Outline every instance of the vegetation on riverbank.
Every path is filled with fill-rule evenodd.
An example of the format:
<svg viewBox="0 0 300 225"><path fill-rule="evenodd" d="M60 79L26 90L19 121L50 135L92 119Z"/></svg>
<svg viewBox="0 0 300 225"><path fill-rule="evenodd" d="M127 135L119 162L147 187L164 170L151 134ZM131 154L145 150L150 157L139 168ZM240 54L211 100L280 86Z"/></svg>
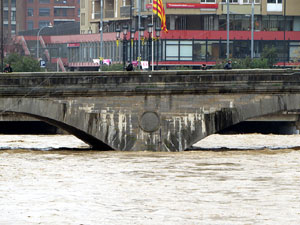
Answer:
<svg viewBox="0 0 300 225"><path fill-rule="evenodd" d="M4 60L4 65L8 63L10 64L13 69L13 72L40 72L44 70L42 69L41 69L38 61L34 58L26 56L22 56L18 54L14 53L13 54L9 54Z"/></svg>

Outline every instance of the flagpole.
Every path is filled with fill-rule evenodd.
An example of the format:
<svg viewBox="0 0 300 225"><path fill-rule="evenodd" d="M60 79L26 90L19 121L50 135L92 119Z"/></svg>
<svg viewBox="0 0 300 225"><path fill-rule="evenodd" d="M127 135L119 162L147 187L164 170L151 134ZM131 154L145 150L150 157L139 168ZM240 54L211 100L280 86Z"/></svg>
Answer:
<svg viewBox="0 0 300 225"><path fill-rule="evenodd" d="M152 71L154 71L154 44L153 40L155 27L154 24L154 18L153 5L153 1L152 4L152 22L153 26L152 33L152 42L151 40L152 46L151 45L152 50L151 48L152 53L152 57L151 61L152 65Z"/></svg>

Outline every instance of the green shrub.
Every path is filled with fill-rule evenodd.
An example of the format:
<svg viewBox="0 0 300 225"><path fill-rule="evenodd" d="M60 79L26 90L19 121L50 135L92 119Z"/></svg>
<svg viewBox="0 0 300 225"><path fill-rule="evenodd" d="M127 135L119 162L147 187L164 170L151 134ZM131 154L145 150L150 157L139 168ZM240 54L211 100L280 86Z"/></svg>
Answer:
<svg viewBox="0 0 300 225"><path fill-rule="evenodd" d="M268 59L264 58L258 58L252 59L248 57L247 57L243 59L232 59L232 68L235 69L253 69L258 68L263 69L270 68L270 65ZM226 61L224 62L217 62L215 68L216 69L223 69L226 63Z"/></svg>
<svg viewBox="0 0 300 225"><path fill-rule="evenodd" d="M42 71L40 67L39 62L34 58L26 56L21 56L15 53L8 55L4 60L5 64L8 63L10 64L13 69L13 72L38 72Z"/></svg>
<svg viewBox="0 0 300 225"><path fill-rule="evenodd" d="M273 66L277 61L278 56L277 51L277 50L274 46L270 47L271 46L265 46L263 50L261 55L263 59L267 59L269 67L270 68L274 67Z"/></svg>
<svg viewBox="0 0 300 225"><path fill-rule="evenodd" d="M172 70L190 70L191 68L183 66L178 66L176 67L170 69Z"/></svg>
<svg viewBox="0 0 300 225"><path fill-rule="evenodd" d="M101 71L123 71L123 64L113 64L109 65L102 65L101 67Z"/></svg>

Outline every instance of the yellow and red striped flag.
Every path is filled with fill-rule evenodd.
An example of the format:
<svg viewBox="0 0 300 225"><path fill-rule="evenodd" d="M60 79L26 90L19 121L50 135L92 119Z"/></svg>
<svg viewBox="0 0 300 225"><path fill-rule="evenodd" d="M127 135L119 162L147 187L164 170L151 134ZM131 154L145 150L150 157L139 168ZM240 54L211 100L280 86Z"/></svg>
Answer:
<svg viewBox="0 0 300 225"><path fill-rule="evenodd" d="M161 19L161 29L167 33L168 31L166 25L166 18L165 11L163 5L162 0L153 0L153 13L157 14L160 19Z"/></svg>

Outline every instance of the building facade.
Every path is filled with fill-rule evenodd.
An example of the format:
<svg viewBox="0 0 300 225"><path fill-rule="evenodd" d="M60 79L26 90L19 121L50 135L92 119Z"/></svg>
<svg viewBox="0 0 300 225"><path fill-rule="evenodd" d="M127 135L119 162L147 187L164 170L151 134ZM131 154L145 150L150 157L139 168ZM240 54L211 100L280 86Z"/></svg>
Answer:
<svg viewBox="0 0 300 225"><path fill-rule="evenodd" d="M25 19L26 23L26 30L39 29L50 24L50 23L55 26L62 23L69 22L79 21L80 17L80 0L27 0L25 8L26 10L26 15Z"/></svg>
<svg viewBox="0 0 300 225"><path fill-rule="evenodd" d="M103 58L109 59L113 62L135 61L139 59L152 62L152 45L154 49L153 62L158 67L162 67L183 65L196 67L202 64L213 65L227 58L243 58L251 56L251 32L252 0L229 0L229 41L227 41L227 10L228 6L226 0L190 0L182 2L182 0L163 0L167 21L168 33L161 32L158 38L156 32L148 33L147 28L152 22L151 0L103 0L103 40L99 34L100 14L100 0L81 0L81 35L63 38L59 40L55 38L55 45L63 45L67 52L67 56L64 60L65 66L72 70L79 69L96 68L100 66L93 62L100 57L100 43L103 42L104 52ZM293 65L299 61L300 47L300 7L299 0L254 0L254 34L253 38L254 46L254 57L259 59L265 47L275 46L278 54L278 65ZM117 42L115 30L124 28L125 24L133 34L122 35ZM153 18L154 28L160 26L160 21L155 15ZM144 35L138 32L141 28L145 29ZM229 55L227 55L227 46L229 46ZM139 5L142 10L138 12ZM139 14L141 23L139 27ZM47 43L53 47L53 43Z"/></svg>
<svg viewBox="0 0 300 225"><path fill-rule="evenodd" d="M169 30L222 30L226 29L226 23L227 7L226 0L191 0L187 1L177 0L163 0L165 10L167 18L167 26ZM255 28L257 31L268 30L276 31L277 30L283 30L285 25L287 31L300 31L300 5L298 0L253 0L255 3L254 9L255 19ZM152 13L151 8L152 0L140 0L140 7L137 0L103 0L103 20L106 26L112 28L106 30L113 31L118 26L129 20L134 20L134 25L137 29L137 25L138 8L141 8L142 26L146 26L149 21ZM231 30L249 30L252 8L252 0L229 0L230 4L230 13L231 21L230 26ZM82 25L82 30L87 31L94 22L99 24L100 16L100 0L85 0L81 7L90 13L85 15L86 23ZM97 29L92 32L97 33Z"/></svg>
<svg viewBox="0 0 300 225"><path fill-rule="evenodd" d="M57 25L66 22L80 21L80 0L24 0L20 1L14 0L0 0L0 2L3 1L3 19L4 33L9 36L16 35L20 31L30 30L35 29L39 29L50 24Z"/></svg>
<svg viewBox="0 0 300 225"><path fill-rule="evenodd" d="M20 9L22 4L22 3L17 2L19 3L17 5L16 0L1 0L0 1L1 4L3 4L3 11L2 9L3 15L3 23L1 23L3 26L4 33L4 37L10 37L11 35L15 35L18 29L18 28L22 27L22 23L18 23L21 21L17 21L17 15L16 17L17 11L17 9Z"/></svg>

